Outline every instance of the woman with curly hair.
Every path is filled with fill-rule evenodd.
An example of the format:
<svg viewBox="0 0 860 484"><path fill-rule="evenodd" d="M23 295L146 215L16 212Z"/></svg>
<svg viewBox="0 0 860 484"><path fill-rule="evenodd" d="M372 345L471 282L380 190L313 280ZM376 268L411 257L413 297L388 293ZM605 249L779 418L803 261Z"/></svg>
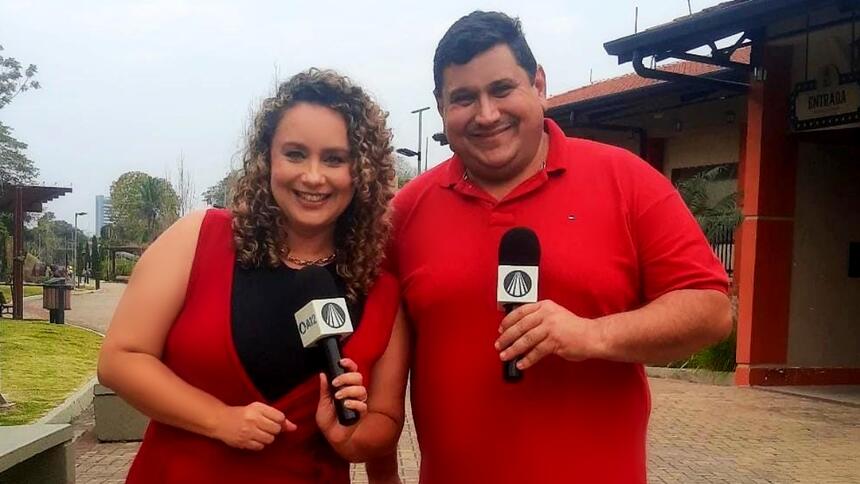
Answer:
<svg viewBox="0 0 860 484"><path fill-rule="evenodd" d="M281 84L273 97L265 99L256 117L243 160L243 173L235 188L230 210L213 209L185 216L159 237L140 259L111 322L99 360L99 379L152 419L126 482L349 482L349 461L364 461L393 451L403 423L405 364L405 337L395 278L379 270L389 233L388 204L393 195L394 175L390 132L386 127L385 114L362 89L333 71L310 69ZM293 314L306 303L296 282L297 270L310 265L326 267L345 295L356 330L343 347L345 373L329 383L322 372L321 352L303 348ZM331 386L335 397L361 416L355 425L342 427L335 416Z"/></svg>

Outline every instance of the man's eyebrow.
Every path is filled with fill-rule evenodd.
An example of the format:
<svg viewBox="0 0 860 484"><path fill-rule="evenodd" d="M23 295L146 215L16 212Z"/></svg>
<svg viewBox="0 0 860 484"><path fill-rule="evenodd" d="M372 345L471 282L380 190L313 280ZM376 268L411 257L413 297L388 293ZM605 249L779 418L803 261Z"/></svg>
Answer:
<svg viewBox="0 0 860 484"><path fill-rule="evenodd" d="M517 80L513 78L506 78L508 77L504 78L498 79L490 83L491 88L492 87L496 87L502 85L514 85L519 84Z"/></svg>
<svg viewBox="0 0 860 484"><path fill-rule="evenodd" d="M449 92L447 96L452 97L459 95L470 94L475 93L476 89L468 87L459 87Z"/></svg>

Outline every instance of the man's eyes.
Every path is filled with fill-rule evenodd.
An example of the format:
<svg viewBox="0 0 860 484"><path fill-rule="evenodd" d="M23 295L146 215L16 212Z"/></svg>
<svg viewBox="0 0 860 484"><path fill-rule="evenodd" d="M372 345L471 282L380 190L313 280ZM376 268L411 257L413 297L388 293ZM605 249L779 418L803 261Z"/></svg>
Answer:
<svg viewBox="0 0 860 484"><path fill-rule="evenodd" d="M514 86L508 85L500 85L498 86L494 86L491 92L493 96L499 97L503 97L508 95L514 88Z"/></svg>

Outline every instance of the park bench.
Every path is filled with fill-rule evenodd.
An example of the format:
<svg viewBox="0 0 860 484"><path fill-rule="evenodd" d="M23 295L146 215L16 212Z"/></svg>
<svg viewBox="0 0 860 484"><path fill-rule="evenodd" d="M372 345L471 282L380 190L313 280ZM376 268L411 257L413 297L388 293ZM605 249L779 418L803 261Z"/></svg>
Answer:
<svg viewBox="0 0 860 484"><path fill-rule="evenodd" d="M0 484L36 484L73 483L75 479L75 462L72 445L73 433L71 426L67 424L36 424L0 427Z"/></svg>

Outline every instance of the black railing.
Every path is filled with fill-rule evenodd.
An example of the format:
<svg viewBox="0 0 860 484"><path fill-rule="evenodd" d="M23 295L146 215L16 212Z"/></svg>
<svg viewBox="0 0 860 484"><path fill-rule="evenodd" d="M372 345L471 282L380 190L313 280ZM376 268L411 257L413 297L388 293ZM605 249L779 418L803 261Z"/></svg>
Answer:
<svg viewBox="0 0 860 484"><path fill-rule="evenodd" d="M734 230L725 230L709 237L709 242L711 246L718 258L722 263L725 270L730 276L733 274L734 256Z"/></svg>

